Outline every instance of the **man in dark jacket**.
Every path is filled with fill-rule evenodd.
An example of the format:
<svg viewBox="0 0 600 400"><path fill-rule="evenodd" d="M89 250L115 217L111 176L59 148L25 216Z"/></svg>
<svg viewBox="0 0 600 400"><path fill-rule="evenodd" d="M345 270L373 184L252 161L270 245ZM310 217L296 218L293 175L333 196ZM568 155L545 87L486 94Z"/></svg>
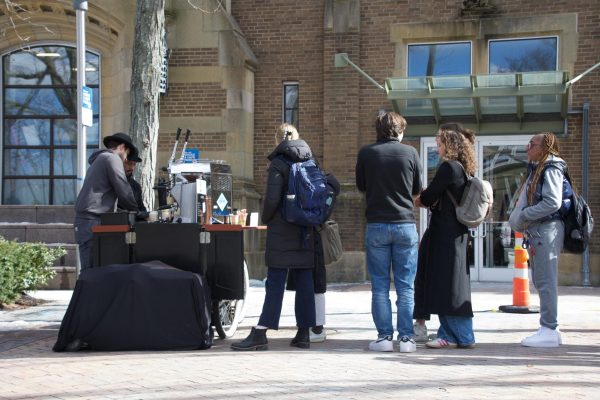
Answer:
<svg viewBox="0 0 600 400"><path fill-rule="evenodd" d="M143 202L142 189L140 184L134 179L133 173L135 170L137 163L141 162L142 160L137 152L129 154L127 158L124 162L124 168L127 179L132 189L139 211L136 217L136 220L145 220L146 218L147 210ZM117 207L120 209L126 209L121 204L120 200Z"/></svg>
<svg viewBox="0 0 600 400"><path fill-rule="evenodd" d="M250 335L242 341L231 345L232 350L268 350L268 344L266 336L266 329L278 329L286 280L288 272L295 274L296 291L295 302L296 320L299 331L289 345L305 349L310 347L309 328L315 326L315 306L313 272L315 266L314 229L300 226L285 221L280 214L280 206L286 190L290 166L283 158L293 162L306 161L313 157L311 150L306 142L300 139L297 130L291 124L282 124L279 129L278 138L283 140L268 157L271 162L268 171L267 187L262 212L262 221L268 226L265 255L267 268L266 294L261 315L257 326L252 329Z"/></svg>
<svg viewBox="0 0 600 400"><path fill-rule="evenodd" d="M138 211L138 207L134 196L125 174L123 163L129 153L137 153L137 149L133 144L130 137L123 133L117 133L104 138L103 142L107 149L94 152L89 159L90 166L87 171L83 186L78 195L75 205L75 219L74 223L75 239L79 247L79 253L81 270L92 267L92 243L93 235L91 229L100 222L100 214L114 211L117 198L125 210Z"/></svg>
<svg viewBox="0 0 600 400"><path fill-rule="evenodd" d="M416 272L418 237L413 209L413 198L421 192L421 164L416 150L412 147L401 143L406 125L404 118L394 112L381 114L376 120L377 142L364 147L359 151L356 167L356 184L359 191L366 193L366 212L367 226L365 236L366 261L372 284L372 316L378 332L378 339L370 343L369 348L373 351L393 351L393 336L394 332L389 292L392 270L397 298L397 324L399 347L400 352L414 352L416 348L412 321L414 302L414 281Z"/></svg>

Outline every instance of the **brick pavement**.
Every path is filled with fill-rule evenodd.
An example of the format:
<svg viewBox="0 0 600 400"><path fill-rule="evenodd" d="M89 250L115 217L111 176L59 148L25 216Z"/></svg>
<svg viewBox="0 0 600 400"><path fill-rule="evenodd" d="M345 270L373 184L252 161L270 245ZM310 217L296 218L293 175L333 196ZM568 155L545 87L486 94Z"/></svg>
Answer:
<svg viewBox="0 0 600 400"><path fill-rule="evenodd" d="M281 331L269 333L270 351L245 353L229 351L231 340L217 341L212 349L202 351L52 353L51 348L55 341L60 317L67 303L59 300L39 308L0 313L0 399L292 399L337 398L346 399L437 398L479 399L492 396L504 399L535 399L568 397L572 399L600 398L600 288L560 288L559 313L565 344L557 349L527 349L518 344L521 338L537 328L538 315L503 314L495 311L499 305L511 303L511 286L504 284L474 284L473 301L476 315L474 323L478 345L474 350L430 350L420 346L415 354L375 353L365 350L375 334L370 314L370 294L367 287L336 286L327 293L328 339L324 344L314 344L309 351L289 347L289 341L294 334L293 297L286 294ZM264 292L262 288L252 288L248 296L247 316L233 340L243 339L258 317ZM434 329L438 321L431 321L428 325ZM40 295L57 296L51 292L44 292Z"/></svg>

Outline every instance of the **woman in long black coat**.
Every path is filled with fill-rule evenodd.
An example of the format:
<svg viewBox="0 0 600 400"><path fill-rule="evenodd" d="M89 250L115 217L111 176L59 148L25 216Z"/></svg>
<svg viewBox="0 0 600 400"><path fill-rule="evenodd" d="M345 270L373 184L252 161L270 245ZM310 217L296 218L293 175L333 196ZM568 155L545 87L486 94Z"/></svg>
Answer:
<svg viewBox="0 0 600 400"><path fill-rule="evenodd" d="M315 307L313 273L315 265L314 228L304 227L289 223L280 217L280 206L286 191L290 166L289 162L307 161L313 157L310 147L304 140L300 140L296 129L291 124L282 124L279 129L278 138L284 138L268 157L271 163L268 169L267 189L262 211L262 221L268 226L265 257L267 267L266 294L261 315L257 326L252 329L248 337L241 342L231 344L232 350L268 350L268 344L266 336L266 329L278 329L288 271L293 274L296 285L295 310L298 331L290 345L295 347L310 348L309 328L315 326Z"/></svg>
<svg viewBox="0 0 600 400"><path fill-rule="evenodd" d="M474 134L470 131L455 123L442 125L436 137L438 153L442 161L431 183L415 201L417 206L431 208L431 217L429 225L421 241L419 249L417 273L415 284L415 316L428 319L429 314L437 314L440 322L437 338L427 343L427 347L434 348L458 347L470 348L476 345L472 325L472 313L469 267L467 259L468 228L457 220L454 206L448 194L448 190L457 202L461 200L466 184L466 174L473 175L475 171Z"/></svg>

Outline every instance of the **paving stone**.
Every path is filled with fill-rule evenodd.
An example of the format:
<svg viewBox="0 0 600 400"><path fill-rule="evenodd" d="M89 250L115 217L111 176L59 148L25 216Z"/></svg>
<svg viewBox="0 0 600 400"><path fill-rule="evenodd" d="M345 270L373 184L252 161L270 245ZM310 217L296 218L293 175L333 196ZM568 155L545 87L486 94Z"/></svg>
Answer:
<svg viewBox="0 0 600 400"><path fill-rule="evenodd" d="M295 333L294 294L286 291L280 331L268 331L270 351L234 352L229 349L230 343L243 339L258 319L264 297L264 288L252 287L247 298L247 314L240 328L231 340L217 340L211 349L203 351L161 351L52 353L51 349L56 339L58 323L68 304L68 292L37 292L36 297L48 295L53 302L30 309L0 313L0 360L3 372L0 376L0 398L22 399L205 399L396 399L400 398L439 399L540 399L547 398L600 399L599 349L600 345L600 288L560 288L559 314L565 345L555 349L533 349L520 346L521 338L536 330L539 314L507 314L496 311L499 305L511 303L511 285L473 283L474 327L478 344L475 349L432 350L420 344L416 353L375 353L367 350L368 344L376 335L370 312L370 293L368 287L335 285L327 292L327 340L306 351L290 347L289 342ZM438 325L435 315L427 325L433 333ZM531 303L537 303L537 297L534 292ZM15 322L22 321L20 328L14 328ZM396 295L391 291L392 305Z"/></svg>

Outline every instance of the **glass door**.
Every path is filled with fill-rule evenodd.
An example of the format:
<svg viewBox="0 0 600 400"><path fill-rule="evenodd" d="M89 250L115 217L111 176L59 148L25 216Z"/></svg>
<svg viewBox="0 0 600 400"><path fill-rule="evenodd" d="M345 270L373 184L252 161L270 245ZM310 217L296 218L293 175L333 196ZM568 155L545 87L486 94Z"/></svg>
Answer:
<svg viewBox="0 0 600 400"><path fill-rule="evenodd" d="M476 229L470 230L467 259L471 270L471 280L480 281L504 281L509 282L513 279L514 251L514 234L508 224L508 218L516 201L515 197L521 182L526 177L527 167L526 145L530 136L485 136L477 139L476 144L477 166L478 164L477 176L490 182L494 190L494 205L488 220ZM435 174L439 160L434 138L423 138L421 144L421 157L423 161L423 181L425 186L429 183ZM427 226L428 218L428 210L420 209L420 233L423 234Z"/></svg>

